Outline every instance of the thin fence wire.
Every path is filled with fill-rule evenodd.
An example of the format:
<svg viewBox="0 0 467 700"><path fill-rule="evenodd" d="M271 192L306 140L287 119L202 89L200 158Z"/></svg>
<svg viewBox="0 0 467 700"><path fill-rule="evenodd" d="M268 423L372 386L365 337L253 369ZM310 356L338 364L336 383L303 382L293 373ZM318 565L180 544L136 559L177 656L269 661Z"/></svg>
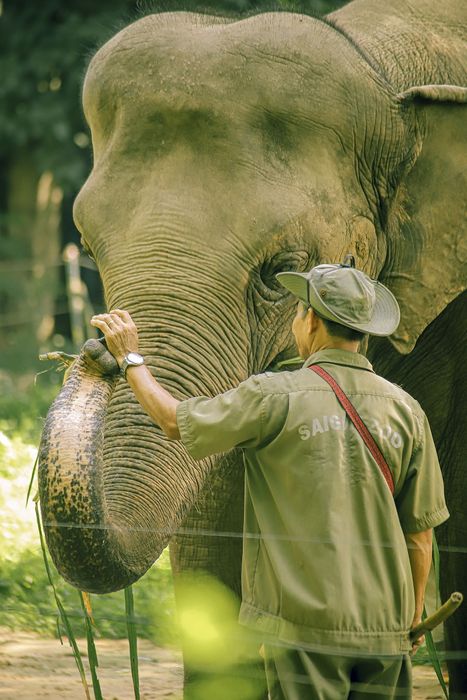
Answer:
<svg viewBox="0 0 467 700"><path fill-rule="evenodd" d="M52 262L45 263L40 261L29 258L19 259L15 258L13 259L0 261L0 272L31 272L39 269L44 270L49 268L62 267L66 265L65 261L58 259ZM80 257L79 262L79 266L93 271L94 272L98 273L97 265L93 261Z"/></svg>
<svg viewBox="0 0 467 700"><path fill-rule="evenodd" d="M49 522L43 522L43 527L70 529L94 530L124 532L135 532L156 533L170 539L176 536L204 537L238 539L247 539L270 542L280 541L304 544L316 544L329 545L334 543L330 539L315 537L302 537L278 534L270 534L264 535L256 533L229 532L202 530L191 528L164 529L160 528L136 528L121 526L111 526ZM393 548L397 546L392 543L357 539L347 541L348 546L357 546L373 548ZM467 547L448 545L438 545L439 551L444 553L467 554Z"/></svg>
<svg viewBox="0 0 467 700"><path fill-rule="evenodd" d="M174 529L166 528L132 527L124 525L112 525L71 523L52 521L44 521L43 526L52 528L98 530L110 530L132 532L151 532L171 537L177 535L186 535L204 537L218 537L272 541L286 541L302 543L325 544L333 544L333 540L329 538L295 536L272 533L262 533L238 531L222 531L192 528L178 528ZM379 546L385 548L394 548L394 543L374 540L353 539L348 541L348 545L358 545L368 547ZM467 547L448 545L439 545L439 551L467 554Z"/></svg>
<svg viewBox="0 0 467 700"><path fill-rule="evenodd" d="M298 543L333 544L333 540L329 538L299 536L271 533L263 533L236 531L222 531L182 527L174 529L168 528L133 527L122 525L108 525L84 523L72 523L56 521L43 521L43 527L70 529L95 530L125 532L137 532L154 533L168 537L179 535L219 538L242 539L247 539L267 541L286 541ZM394 543L374 540L351 539L347 545L352 546L394 548ZM467 554L467 546L438 545L439 552Z"/></svg>
<svg viewBox="0 0 467 700"><path fill-rule="evenodd" d="M67 266L67 262L62 260L58 260L46 264L28 259L19 259L21 260L0 261L0 274L5 275L9 273L16 274L22 272L33 272L39 270L44 271L48 269L54 269ZM26 325L35 322L37 323L40 317L39 311L34 312L19 314L15 312L0 313L0 328L9 328L16 326ZM54 305L51 311L53 316L70 315L70 301ZM96 265L90 260L80 257L78 266L92 271L99 275L99 272Z"/></svg>
<svg viewBox="0 0 467 700"><path fill-rule="evenodd" d="M325 544L333 544L332 538L293 536L285 534L248 532L244 530L234 531L228 531L200 528L179 527L174 529L168 528L131 527L127 525L104 525L100 523L75 523L56 521L42 521L42 526L55 528L91 530L115 530L119 532L140 532L153 533L170 538L179 535L202 537L261 540L266 541L285 541L302 543ZM435 539L436 543L435 552L435 559L439 556L439 552L467 554L467 546L442 545ZM393 543L374 540L353 539L348 541L348 545L356 545L372 547L379 546L386 548L393 548ZM33 466L27 490L26 501L27 506L32 490L36 475L39 459L39 451L38 449Z"/></svg>

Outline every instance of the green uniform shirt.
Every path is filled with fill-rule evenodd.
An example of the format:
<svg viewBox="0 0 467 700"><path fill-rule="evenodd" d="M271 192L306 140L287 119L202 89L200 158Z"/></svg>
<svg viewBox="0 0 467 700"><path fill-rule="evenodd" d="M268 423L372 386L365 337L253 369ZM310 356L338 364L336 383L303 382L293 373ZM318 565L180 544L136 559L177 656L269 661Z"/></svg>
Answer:
<svg viewBox="0 0 467 700"><path fill-rule="evenodd" d="M286 641L333 653L351 652L394 655L409 650L408 633L414 614L413 585L404 532L418 532L438 525L448 518L439 463L427 419L418 403L399 387L376 375L367 359L358 353L332 349L313 354L298 371L252 376L236 388L214 398L196 397L178 404L177 421L183 443L195 460L236 447L243 447L246 472L241 622ZM396 497L392 496L380 470L326 382L307 367L319 363L336 379L356 408L381 449L393 473Z"/></svg>

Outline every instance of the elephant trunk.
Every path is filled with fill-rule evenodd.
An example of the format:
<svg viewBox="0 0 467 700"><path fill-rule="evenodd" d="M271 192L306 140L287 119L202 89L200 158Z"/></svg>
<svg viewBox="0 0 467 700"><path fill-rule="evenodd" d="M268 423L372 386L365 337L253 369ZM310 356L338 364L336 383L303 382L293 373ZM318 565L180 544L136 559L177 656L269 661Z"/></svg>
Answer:
<svg viewBox="0 0 467 700"><path fill-rule="evenodd" d="M115 362L113 373L102 374L91 364L84 351L73 366L67 380L48 413L42 436L39 458L39 489L41 509L47 544L59 572L72 585L87 592L104 593L124 588L140 578L158 557L199 492L209 465L209 460L197 463L190 459L179 443L167 441L138 406L125 382L117 378ZM110 402L115 410L109 412Z"/></svg>

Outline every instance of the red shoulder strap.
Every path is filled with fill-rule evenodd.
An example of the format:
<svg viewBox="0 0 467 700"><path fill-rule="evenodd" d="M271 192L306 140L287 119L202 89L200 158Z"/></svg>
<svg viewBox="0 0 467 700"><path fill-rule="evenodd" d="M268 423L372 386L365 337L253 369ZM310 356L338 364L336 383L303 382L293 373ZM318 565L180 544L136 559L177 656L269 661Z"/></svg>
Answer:
<svg viewBox="0 0 467 700"><path fill-rule="evenodd" d="M390 469L382 453L359 414L345 393L333 377L324 370L321 366L313 365L308 368L317 374L329 384L333 390L338 400L362 438L376 462L382 473L387 483L392 495L394 495L394 480Z"/></svg>

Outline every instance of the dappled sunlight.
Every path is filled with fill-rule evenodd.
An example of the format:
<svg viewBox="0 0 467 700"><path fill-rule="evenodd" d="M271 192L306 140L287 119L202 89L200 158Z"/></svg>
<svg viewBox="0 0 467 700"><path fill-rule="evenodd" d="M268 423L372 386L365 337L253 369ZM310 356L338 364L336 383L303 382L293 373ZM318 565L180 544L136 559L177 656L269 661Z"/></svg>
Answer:
<svg viewBox="0 0 467 700"><path fill-rule="evenodd" d="M220 697L226 700L241 698L245 700L255 700L263 696L264 688L264 680L261 673L262 663L259 653L259 641L250 630L238 624L239 601L233 592L213 577L206 574L185 574L176 581L176 594L180 635L183 642L184 656L190 670L191 677L188 695L189 700L215 700Z"/></svg>
<svg viewBox="0 0 467 700"><path fill-rule="evenodd" d="M207 575L185 574L176 582L176 597L178 608L178 616L185 652L191 663L200 666L230 667L245 659L251 646L248 640L248 633L237 623L239 604L237 597L226 587L213 577Z"/></svg>
<svg viewBox="0 0 467 700"><path fill-rule="evenodd" d="M11 439L0 430L0 517L2 524L0 535L0 545L3 559L18 560L25 550L38 548L39 544L33 503L29 503L26 508L26 496L37 451L35 446L25 443L18 437ZM34 487L31 495L34 496Z"/></svg>
<svg viewBox="0 0 467 700"><path fill-rule="evenodd" d="M187 609L182 612L180 616L180 623L185 635L186 639L192 639L195 643L208 644L215 642L221 638L219 626L212 621L205 611L193 609Z"/></svg>

